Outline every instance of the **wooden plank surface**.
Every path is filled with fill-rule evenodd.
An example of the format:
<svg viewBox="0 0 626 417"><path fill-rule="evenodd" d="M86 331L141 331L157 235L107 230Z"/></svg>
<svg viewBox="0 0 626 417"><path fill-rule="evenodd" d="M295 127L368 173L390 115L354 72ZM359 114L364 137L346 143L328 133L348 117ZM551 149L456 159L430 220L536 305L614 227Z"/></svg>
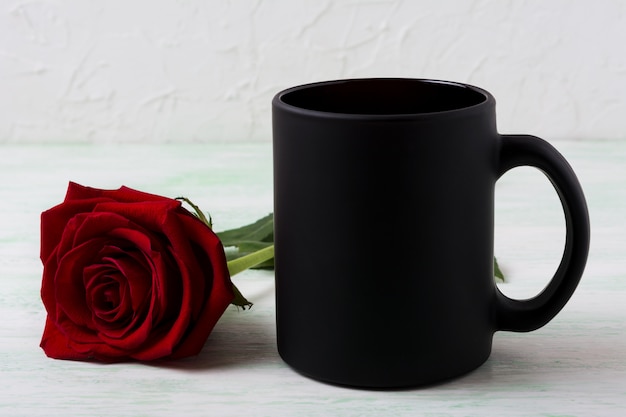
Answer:
<svg viewBox="0 0 626 417"><path fill-rule="evenodd" d="M251 222L272 211L271 145L267 143L247 144L171 145L0 146L0 416L8 416L322 416L626 416L626 142L558 142L554 145L570 160L584 187L592 216L592 246L587 270L575 295L557 318L540 330L528 334L496 333L492 356L484 366L465 376L437 386L401 391L364 391L327 385L306 378L289 369L278 356L275 345L273 272L252 270L236 276L236 284L255 305L249 312L228 308L199 357L157 365L137 364L105 365L47 359L38 346L46 315L39 297L42 267L39 258L39 213L61 201L69 180L97 187L114 188L124 185L171 197L185 195L212 214L217 231ZM557 266L562 250L564 227L558 199L548 182L534 169L517 169L498 182L496 206L496 254L509 281L499 287L510 296L529 297L541 289Z"/></svg>

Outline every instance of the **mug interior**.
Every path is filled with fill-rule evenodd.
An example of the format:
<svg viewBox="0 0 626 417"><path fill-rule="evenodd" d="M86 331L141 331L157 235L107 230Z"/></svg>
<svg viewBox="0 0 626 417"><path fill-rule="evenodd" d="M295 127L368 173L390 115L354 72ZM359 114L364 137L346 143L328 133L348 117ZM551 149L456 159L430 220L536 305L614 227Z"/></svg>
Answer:
<svg viewBox="0 0 626 417"><path fill-rule="evenodd" d="M307 85L288 91L280 97L280 101L288 105L307 110L334 113L361 115L400 115L434 113L458 110L474 106L486 101L488 97L479 90L466 85L440 81L409 79L359 79L351 80L327 82Z"/></svg>

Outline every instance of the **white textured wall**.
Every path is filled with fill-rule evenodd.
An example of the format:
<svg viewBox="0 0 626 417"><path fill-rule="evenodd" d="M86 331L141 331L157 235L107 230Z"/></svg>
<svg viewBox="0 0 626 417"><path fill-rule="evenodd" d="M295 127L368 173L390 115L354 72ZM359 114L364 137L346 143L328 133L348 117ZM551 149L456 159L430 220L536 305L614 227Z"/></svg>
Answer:
<svg viewBox="0 0 626 417"><path fill-rule="evenodd" d="M500 0L464 1L434 0L402 1L282 0L240 1L214 0L56 0L48 1L0 0L0 142L74 141L78 142L151 141L270 140L270 99L279 90L299 83L338 78L374 76L428 77L473 83L489 90L498 98L499 131L535 133L550 139L585 139L626 138L626 1L614 0L575 1L555 0L504 1Z"/></svg>

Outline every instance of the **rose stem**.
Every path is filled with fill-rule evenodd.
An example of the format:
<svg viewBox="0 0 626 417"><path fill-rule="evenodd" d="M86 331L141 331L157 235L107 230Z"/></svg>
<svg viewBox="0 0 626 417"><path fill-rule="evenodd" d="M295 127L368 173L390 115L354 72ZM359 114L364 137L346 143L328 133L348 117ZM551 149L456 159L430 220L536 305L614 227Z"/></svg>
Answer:
<svg viewBox="0 0 626 417"><path fill-rule="evenodd" d="M238 273L260 264L274 257L274 245L272 245L252 253L230 261L227 264L229 272L231 277ZM235 298L231 303L244 309L252 307L252 303L245 298L233 283L233 290L235 294Z"/></svg>

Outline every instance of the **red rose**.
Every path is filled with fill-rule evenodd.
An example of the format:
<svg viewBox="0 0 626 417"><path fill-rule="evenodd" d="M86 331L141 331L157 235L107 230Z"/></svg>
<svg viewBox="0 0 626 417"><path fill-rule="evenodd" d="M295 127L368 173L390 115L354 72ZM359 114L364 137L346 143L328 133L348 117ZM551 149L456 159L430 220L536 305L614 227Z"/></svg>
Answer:
<svg viewBox="0 0 626 417"><path fill-rule="evenodd" d="M123 187L118 190L101 190L70 183L64 202L43 213L41 219L41 258L44 265L41 295L48 314L41 344L47 356L60 359L118 361L134 359L147 361L162 358L180 358L198 353L218 320L234 297L222 244L210 228L183 208L179 201L145 193Z"/></svg>

